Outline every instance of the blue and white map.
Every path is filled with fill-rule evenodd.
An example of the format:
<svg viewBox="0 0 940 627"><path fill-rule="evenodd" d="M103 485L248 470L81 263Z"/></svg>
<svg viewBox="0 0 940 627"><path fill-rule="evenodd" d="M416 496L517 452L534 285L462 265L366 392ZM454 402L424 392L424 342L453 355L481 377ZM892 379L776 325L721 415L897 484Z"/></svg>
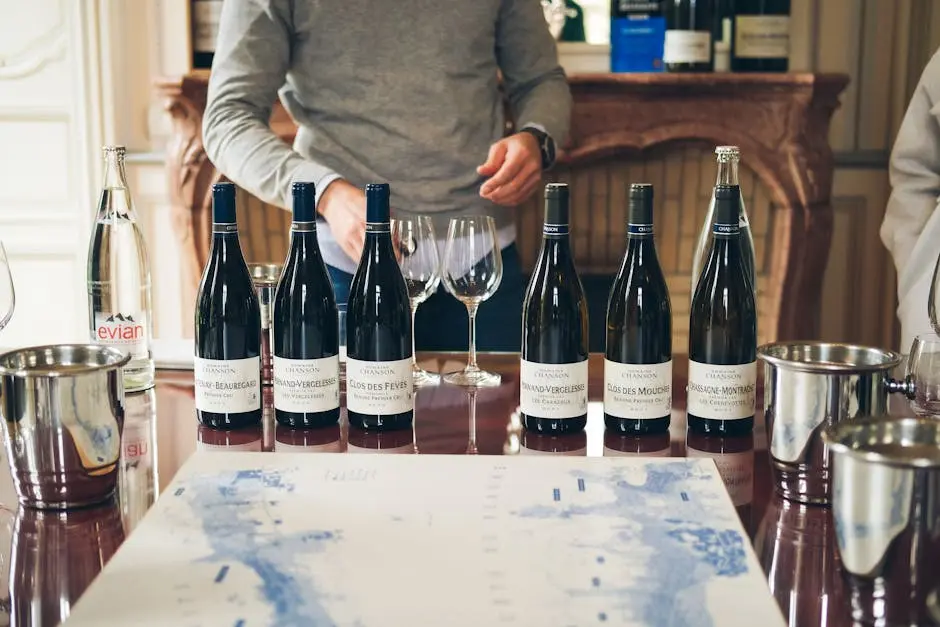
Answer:
<svg viewBox="0 0 940 627"><path fill-rule="evenodd" d="M71 627L118 625L232 626L293 625L367 627L525 625L548 627L625 625L641 627L777 627L785 624L713 462L707 459L444 456L346 456L293 453L195 453L149 513L81 599L66 624Z"/></svg>

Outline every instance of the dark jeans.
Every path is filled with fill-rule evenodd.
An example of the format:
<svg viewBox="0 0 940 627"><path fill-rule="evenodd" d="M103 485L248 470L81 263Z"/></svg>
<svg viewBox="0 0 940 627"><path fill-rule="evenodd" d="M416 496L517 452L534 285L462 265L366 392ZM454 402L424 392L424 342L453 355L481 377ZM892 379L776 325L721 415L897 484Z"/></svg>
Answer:
<svg viewBox="0 0 940 627"><path fill-rule="evenodd" d="M500 285L495 294L479 306L476 322L477 337L476 346L478 351L498 351L519 352L521 343L522 307L526 285L517 249L514 244L502 249L503 275ZM418 307L415 324L415 338L417 351L467 351L469 346L469 332L466 306L445 291L441 285L432 296ZM327 269L331 278L337 303L347 303L352 275L328 265Z"/></svg>

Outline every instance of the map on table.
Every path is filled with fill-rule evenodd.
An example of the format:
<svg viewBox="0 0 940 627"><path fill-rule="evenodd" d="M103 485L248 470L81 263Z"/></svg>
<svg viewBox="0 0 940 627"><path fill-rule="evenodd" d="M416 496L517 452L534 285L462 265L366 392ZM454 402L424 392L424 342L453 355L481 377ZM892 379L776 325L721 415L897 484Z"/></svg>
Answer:
<svg viewBox="0 0 940 627"><path fill-rule="evenodd" d="M782 627L784 622L713 462L705 459L454 456L314 455L299 453L196 453L189 459L149 513L79 601L67 623L68 627L119 625L230 626L297 625L373 627L521 625L552 626L617 625L660 627Z"/></svg>

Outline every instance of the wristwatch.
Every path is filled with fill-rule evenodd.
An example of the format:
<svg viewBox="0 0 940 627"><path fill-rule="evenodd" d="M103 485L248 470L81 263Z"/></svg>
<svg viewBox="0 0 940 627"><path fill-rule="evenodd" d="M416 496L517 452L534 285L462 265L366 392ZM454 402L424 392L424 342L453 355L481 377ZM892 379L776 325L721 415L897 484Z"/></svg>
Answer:
<svg viewBox="0 0 940 627"><path fill-rule="evenodd" d="M538 143L541 156L541 166L543 170L547 170L554 164L556 157L556 150L555 143L552 137L543 131L537 128L531 126L523 127L520 132L525 132L534 136Z"/></svg>

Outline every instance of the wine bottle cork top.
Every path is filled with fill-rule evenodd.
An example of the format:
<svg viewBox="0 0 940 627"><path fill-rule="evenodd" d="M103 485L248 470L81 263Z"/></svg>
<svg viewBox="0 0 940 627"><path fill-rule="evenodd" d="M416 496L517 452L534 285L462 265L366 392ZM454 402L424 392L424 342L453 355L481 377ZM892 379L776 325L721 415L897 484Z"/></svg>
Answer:
<svg viewBox="0 0 940 627"><path fill-rule="evenodd" d="M366 201L366 219L367 223L380 224L390 222L390 186L386 183L371 183L366 185L365 191Z"/></svg>

